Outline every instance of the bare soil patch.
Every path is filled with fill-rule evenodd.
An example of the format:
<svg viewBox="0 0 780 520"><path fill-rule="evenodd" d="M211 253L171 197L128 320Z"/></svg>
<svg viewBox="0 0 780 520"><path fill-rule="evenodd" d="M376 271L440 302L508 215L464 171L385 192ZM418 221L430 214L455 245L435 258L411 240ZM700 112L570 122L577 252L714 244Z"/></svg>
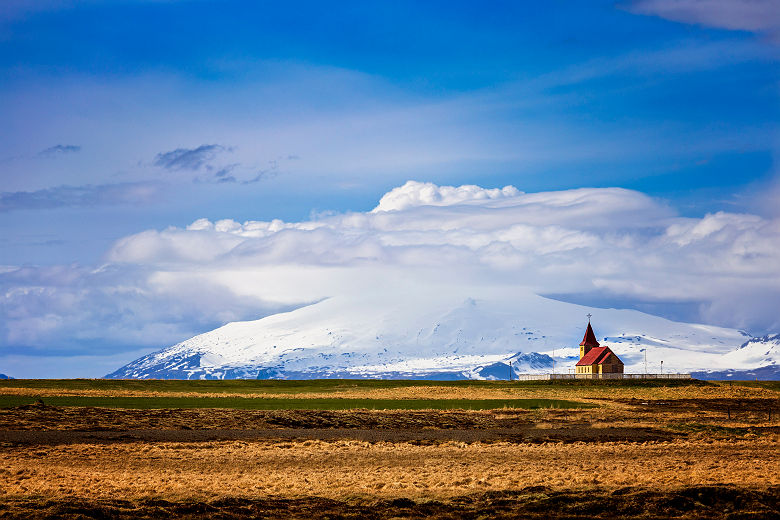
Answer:
<svg viewBox="0 0 780 520"><path fill-rule="evenodd" d="M249 499L237 498L218 499L209 501L128 500L48 500L44 499L14 500L0 503L0 515L4 518L77 518L152 519L170 517L189 519L219 518L223 519L246 518L369 518L382 519L403 518L456 519L497 518L547 518L554 517L575 519L672 518L699 519L721 519L776 518L780 513L778 502L779 488L770 488L765 490L743 489L727 486L697 486L665 492L656 492L628 487L609 492L576 492L554 491L541 485L517 490L464 495L442 500L400 498L376 500L337 500L318 497Z"/></svg>
<svg viewBox="0 0 780 520"><path fill-rule="evenodd" d="M780 413L780 397L770 398L738 398L699 398L695 399L689 398L667 399L609 399L609 401L626 404L638 407L646 407L652 410L667 410L682 411L699 410L724 412L732 410L736 413L741 411L748 412L766 412L771 409Z"/></svg>
<svg viewBox="0 0 780 520"><path fill-rule="evenodd" d="M519 427L515 428L469 429L427 429L423 430L407 429L401 430L379 429L348 429L294 428L226 430L222 429L200 430L159 430L90 431L56 430L43 431L29 430L0 430L0 445L49 445L91 443L102 444L122 442L194 442L236 440L356 440L370 442L406 442L420 444L433 444L450 441L469 443L484 442L540 443L549 442L634 442L667 441L686 435L681 431L669 431L646 428L619 427L594 429L586 427L551 428Z"/></svg>
<svg viewBox="0 0 780 520"><path fill-rule="evenodd" d="M120 431L134 429L264 429L287 428L353 428L393 430L424 429L428 428L449 429L513 428L533 425L532 417L526 410L476 411L405 411L352 410L271 410L193 409L149 409L145 410L79 407L62 407L30 405L12 408L0 409L0 430L103 430Z"/></svg>

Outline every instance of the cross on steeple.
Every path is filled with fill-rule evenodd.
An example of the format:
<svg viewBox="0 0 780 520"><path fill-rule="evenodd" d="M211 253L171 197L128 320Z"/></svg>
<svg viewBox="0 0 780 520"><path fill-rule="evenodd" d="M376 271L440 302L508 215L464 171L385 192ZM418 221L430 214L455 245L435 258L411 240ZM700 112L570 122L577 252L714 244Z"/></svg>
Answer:
<svg viewBox="0 0 780 520"><path fill-rule="evenodd" d="M592 314L588 313L587 316L590 324L590 320L592 316Z"/></svg>

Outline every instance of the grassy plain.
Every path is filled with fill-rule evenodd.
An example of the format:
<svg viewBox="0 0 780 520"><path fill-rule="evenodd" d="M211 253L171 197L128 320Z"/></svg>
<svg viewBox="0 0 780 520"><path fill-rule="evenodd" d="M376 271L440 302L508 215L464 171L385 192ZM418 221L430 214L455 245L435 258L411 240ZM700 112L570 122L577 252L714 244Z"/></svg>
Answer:
<svg viewBox="0 0 780 520"><path fill-rule="evenodd" d="M262 516L279 518L360 517L475 518L483 517L650 518L771 518L780 516L780 385L773 383L713 383L692 381L582 382L285 381L10 381L0 383L0 401L43 399L43 403L0 408L0 517L157 517L169 514L189 518ZM467 409L469 401L510 401L524 399L566 400L590 406L569 408L504 406ZM197 400L212 407L147 407L150 398L180 403ZM111 407L81 406L85 399L136 402L136 406ZM234 403L272 401L283 409L242 408ZM382 410L360 405L377 400L401 402ZM453 400L463 400L463 406L452 410ZM429 409L414 409L423 400Z"/></svg>

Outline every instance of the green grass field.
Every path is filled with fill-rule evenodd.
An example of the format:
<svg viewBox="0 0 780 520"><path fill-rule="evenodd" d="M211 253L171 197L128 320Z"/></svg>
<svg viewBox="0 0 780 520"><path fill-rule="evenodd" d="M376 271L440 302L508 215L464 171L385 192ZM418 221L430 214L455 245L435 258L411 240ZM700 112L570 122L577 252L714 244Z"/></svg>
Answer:
<svg viewBox="0 0 780 520"><path fill-rule="evenodd" d="M780 381L735 381L731 382L726 382L733 385L744 386L754 388L762 388L775 391L780 391Z"/></svg>
<svg viewBox="0 0 780 520"><path fill-rule="evenodd" d="M596 406L591 404L565 400L549 399L369 399L327 398L321 399L214 397L103 397L81 396L51 396L43 399L44 404L52 406L90 407L140 409L222 408L233 409L268 410L287 409L332 410L359 409L394 410L420 410L425 409L448 410L453 409L480 410L510 408L532 409L547 408L590 408ZM36 402L36 397L1 395L0 400L0 408L6 408L32 404Z"/></svg>
<svg viewBox="0 0 780 520"><path fill-rule="evenodd" d="M698 386L713 384L704 381L694 380L566 380L544 381L495 381L473 380L445 381L421 380L375 380L325 379L303 380L123 380L101 379L39 379L29 380L19 379L17 380L0 380L0 388L7 387L36 389L83 390L97 390L108 391L115 390L171 392L192 392L238 394L268 393L291 394L309 392L339 392L356 389L383 389L413 387L459 387L500 389L552 387L568 388L575 387L619 387L642 388Z"/></svg>

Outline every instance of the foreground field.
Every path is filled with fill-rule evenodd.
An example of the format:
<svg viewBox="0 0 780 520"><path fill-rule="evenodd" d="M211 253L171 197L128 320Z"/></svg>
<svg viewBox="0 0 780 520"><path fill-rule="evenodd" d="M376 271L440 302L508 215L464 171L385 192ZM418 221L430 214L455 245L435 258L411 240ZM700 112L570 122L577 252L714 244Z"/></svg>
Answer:
<svg viewBox="0 0 780 520"><path fill-rule="evenodd" d="M9 382L0 387L0 395L42 399L44 403L0 409L0 517L155 517L171 514L191 518L230 517L392 517L447 518L476 517L659 518L770 518L780 516L780 421L780 391L776 384L624 383L546 384L400 382L278 383L255 386L247 383L218 386L218 382L132 385L100 387L102 383ZM58 396L149 398L151 393L161 397L257 400L286 394L296 399L446 399L564 399L592 405L588 408L559 408L470 410L350 410L139 409L50 406Z"/></svg>
<svg viewBox="0 0 780 520"><path fill-rule="evenodd" d="M705 497L693 496L687 507L711 517L713 512L701 506L724 496L761 496L753 512L777 512L776 470L780 462L772 439L705 442L696 439L645 444L607 443L528 444L503 442L470 444L448 441L423 445L408 442L314 441L228 441L180 443L75 444L51 446L17 446L5 450L3 468L8 511L47 504L66 504L76 497L93 508L120 497L133 504L156 499L175 504L210 504L222 500L261 501L266 497L294 499L326 498L343 509L343 502L364 503L370 500L403 498L414 504L436 500L447 504L468 495L524 491L540 497L554 495L584 496L594 492L609 498L652 492L658 497L686 495L691 489L704 490ZM598 510L586 510L587 516L598 516ZM729 506L732 513L738 509L738 502Z"/></svg>

